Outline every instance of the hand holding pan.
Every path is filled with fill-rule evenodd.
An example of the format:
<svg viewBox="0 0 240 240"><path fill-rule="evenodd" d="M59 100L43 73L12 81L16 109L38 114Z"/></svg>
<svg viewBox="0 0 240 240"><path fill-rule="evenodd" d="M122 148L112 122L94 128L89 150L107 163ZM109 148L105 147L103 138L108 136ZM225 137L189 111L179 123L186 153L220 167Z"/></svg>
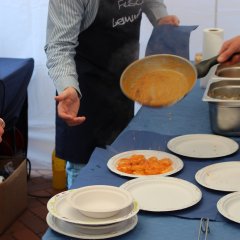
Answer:
<svg viewBox="0 0 240 240"><path fill-rule="evenodd" d="M177 102L185 96L193 87L197 79L206 76L212 66L218 64L217 58L218 56L203 61L196 65L194 65L186 59L179 56L168 54L158 54L145 57L134 62L127 67L122 74L120 80L120 86L124 94L130 99L146 106L155 107L163 107L171 105Z"/></svg>
<svg viewBox="0 0 240 240"><path fill-rule="evenodd" d="M197 64L195 66L197 73L197 78L202 78L206 76L211 68L212 67L217 64L219 64L218 59L219 55L215 56L209 59L204 60ZM240 54L237 52L238 53L234 53L227 61L230 66L231 64L231 60L235 58L233 57ZM236 63L234 60L232 64Z"/></svg>

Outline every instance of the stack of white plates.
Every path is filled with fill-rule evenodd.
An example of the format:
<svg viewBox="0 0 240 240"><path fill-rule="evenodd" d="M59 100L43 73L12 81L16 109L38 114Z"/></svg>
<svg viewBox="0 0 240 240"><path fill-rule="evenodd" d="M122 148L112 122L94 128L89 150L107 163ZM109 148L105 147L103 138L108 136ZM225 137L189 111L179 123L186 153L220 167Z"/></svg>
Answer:
<svg viewBox="0 0 240 240"><path fill-rule="evenodd" d="M57 232L67 236L84 239L103 239L118 236L126 233L133 229L136 225L138 220L137 214L139 210L138 202L134 201L129 192L121 188L102 185L91 186L62 192L52 197L48 202L47 207L49 212L47 216L47 222L50 228ZM116 206L112 205L111 202L111 195L116 195L112 199L115 203L117 198L121 199ZM108 200L104 201L104 195ZM106 191L102 195L101 191Z"/></svg>

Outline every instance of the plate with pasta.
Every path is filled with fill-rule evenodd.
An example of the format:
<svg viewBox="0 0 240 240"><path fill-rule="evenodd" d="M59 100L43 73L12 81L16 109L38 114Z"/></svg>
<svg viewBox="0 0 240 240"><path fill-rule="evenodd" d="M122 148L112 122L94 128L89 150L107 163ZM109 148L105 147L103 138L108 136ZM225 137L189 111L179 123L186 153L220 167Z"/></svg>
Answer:
<svg viewBox="0 0 240 240"><path fill-rule="evenodd" d="M178 157L172 154L166 152L154 150L131 150L133 151L128 151L117 154L110 158L106 166L113 172L119 175L124 176L136 178L139 177L144 177L156 175L163 176L168 176L173 174L181 170L184 165L182 160Z"/></svg>

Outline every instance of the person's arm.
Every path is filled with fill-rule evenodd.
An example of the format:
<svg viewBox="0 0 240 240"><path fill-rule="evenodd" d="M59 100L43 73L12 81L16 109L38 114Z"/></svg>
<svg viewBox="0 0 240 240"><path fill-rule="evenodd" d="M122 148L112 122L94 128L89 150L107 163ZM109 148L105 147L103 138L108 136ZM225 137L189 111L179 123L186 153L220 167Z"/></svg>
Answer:
<svg viewBox="0 0 240 240"><path fill-rule="evenodd" d="M54 83L58 93L58 95L55 99L58 103L57 111L60 118L61 118L70 126L74 126L83 123L85 120L85 116L77 116L80 105L80 98L81 94L78 82L78 77L74 58L76 53L75 50L78 44L78 37L79 33L90 25L95 17L98 7L98 0L76 0L72 1L60 0L49 0L49 9L47 27L47 36L45 50L47 57L47 66L49 70L49 74Z"/></svg>
<svg viewBox="0 0 240 240"><path fill-rule="evenodd" d="M78 86L77 75L74 59L75 53L75 49L77 45L77 37L80 30L82 11L83 11L78 1L52 0L50 0L49 3L48 15L47 30L45 50L47 57L47 65L51 79L53 80L58 93L60 93L66 88L71 86L80 91ZM74 17L75 14L79 14L79 18Z"/></svg>
<svg viewBox="0 0 240 240"><path fill-rule="evenodd" d="M47 57L47 65L51 79L53 80L58 93L60 93L68 87L74 87L80 94L80 90L78 84L78 78L74 58L76 53L75 50L78 44L78 36L81 31L89 26L92 22L95 17L98 5L98 1L80 0L69 1L63 0L50 0L49 3L48 16L46 41L45 50Z"/></svg>
<svg viewBox="0 0 240 240"><path fill-rule="evenodd" d="M239 62L240 62L240 35L239 35L224 42L219 52L218 62L222 63L223 62L227 61L231 64L233 64ZM235 54L233 57L231 56L234 54Z"/></svg>
<svg viewBox="0 0 240 240"><path fill-rule="evenodd" d="M146 0L144 4L143 12L144 12L153 26L155 26L163 24L169 24L177 26L179 25L180 21L178 17L174 15L168 15L167 8L163 0Z"/></svg>

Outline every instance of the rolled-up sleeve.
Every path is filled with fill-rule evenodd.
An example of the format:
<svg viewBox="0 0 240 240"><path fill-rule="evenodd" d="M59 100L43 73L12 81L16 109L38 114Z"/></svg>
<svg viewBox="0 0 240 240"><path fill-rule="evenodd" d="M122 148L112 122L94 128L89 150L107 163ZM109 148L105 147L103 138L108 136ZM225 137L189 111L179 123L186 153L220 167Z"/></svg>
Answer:
<svg viewBox="0 0 240 240"><path fill-rule="evenodd" d="M78 37L81 27L82 21L82 17L84 14L84 9L81 1L52 0L49 0L49 10L48 15L47 30L45 50L47 57L47 66L49 70L49 74L51 78L54 82L56 88L59 93L69 86L73 87L80 92L76 67L74 59L75 55L75 49L78 44Z"/></svg>
<svg viewBox="0 0 240 240"><path fill-rule="evenodd" d="M158 25L157 24L157 20L168 15L167 8L163 0L145 0L143 11L147 16L149 20L152 24L154 26Z"/></svg>

